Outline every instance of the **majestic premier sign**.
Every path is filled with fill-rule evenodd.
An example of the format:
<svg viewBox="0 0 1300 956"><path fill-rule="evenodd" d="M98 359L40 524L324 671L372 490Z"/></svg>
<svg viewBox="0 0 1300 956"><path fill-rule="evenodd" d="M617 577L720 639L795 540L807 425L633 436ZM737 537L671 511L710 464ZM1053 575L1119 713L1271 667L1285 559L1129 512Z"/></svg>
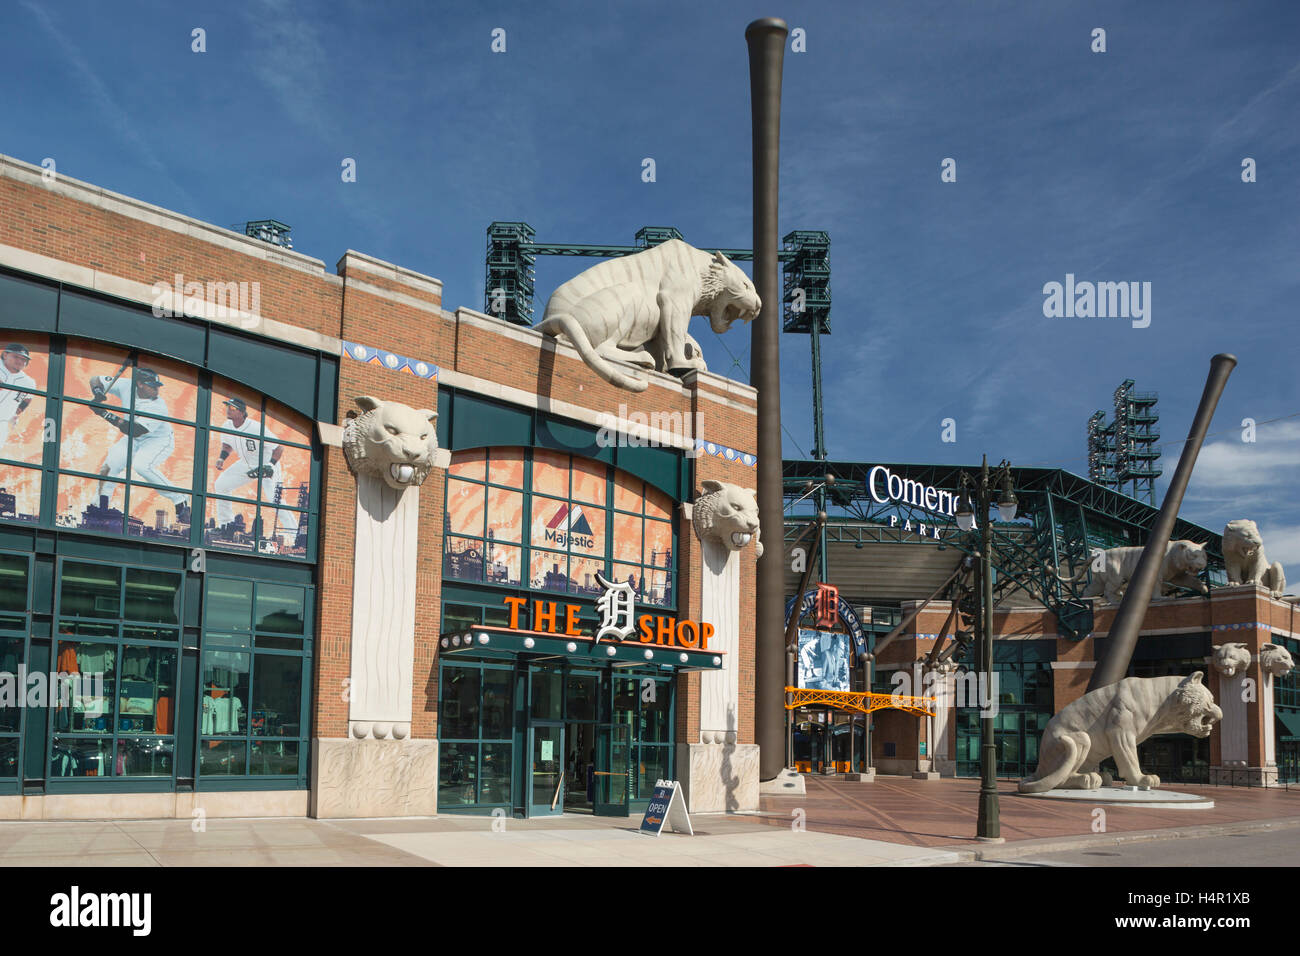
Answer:
<svg viewBox="0 0 1300 956"><path fill-rule="evenodd" d="M595 546L594 534L579 504L562 503L545 527L544 538L547 545L561 550L570 545L584 551L591 551Z"/></svg>

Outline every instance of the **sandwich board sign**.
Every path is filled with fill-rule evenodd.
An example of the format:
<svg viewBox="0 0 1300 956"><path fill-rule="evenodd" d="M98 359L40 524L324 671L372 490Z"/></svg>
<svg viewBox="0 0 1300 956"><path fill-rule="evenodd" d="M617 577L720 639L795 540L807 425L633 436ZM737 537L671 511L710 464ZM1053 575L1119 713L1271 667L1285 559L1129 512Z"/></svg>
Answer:
<svg viewBox="0 0 1300 956"><path fill-rule="evenodd" d="M666 825L676 832L694 835L679 782L659 779L656 784L640 826L640 833L659 836Z"/></svg>

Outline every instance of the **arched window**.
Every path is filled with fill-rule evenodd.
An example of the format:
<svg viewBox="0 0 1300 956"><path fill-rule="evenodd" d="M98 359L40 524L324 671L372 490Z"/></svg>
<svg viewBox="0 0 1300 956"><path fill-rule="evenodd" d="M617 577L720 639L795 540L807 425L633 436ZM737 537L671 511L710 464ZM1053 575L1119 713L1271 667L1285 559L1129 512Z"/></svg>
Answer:
<svg viewBox="0 0 1300 956"><path fill-rule="evenodd" d="M0 520L220 549L299 558L307 558L313 460L310 420L250 389L174 360L84 340L0 330Z"/></svg>
<svg viewBox="0 0 1300 956"><path fill-rule="evenodd" d="M675 606L675 568L671 498L643 480L604 463L556 451L515 447L495 447L455 451L448 473L444 534L444 576L450 579L595 597L602 591L595 575L632 583L640 604Z"/></svg>

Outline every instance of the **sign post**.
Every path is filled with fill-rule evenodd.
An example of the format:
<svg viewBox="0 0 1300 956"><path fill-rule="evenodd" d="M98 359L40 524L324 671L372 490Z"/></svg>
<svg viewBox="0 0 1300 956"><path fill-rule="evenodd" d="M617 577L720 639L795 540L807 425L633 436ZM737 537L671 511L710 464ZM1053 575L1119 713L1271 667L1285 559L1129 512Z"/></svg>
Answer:
<svg viewBox="0 0 1300 956"><path fill-rule="evenodd" d="M675 832L693 835L693 831L678 781L656 780L656 785L639 829L640 833L656 836L660 835L666 825Z"/></svg>

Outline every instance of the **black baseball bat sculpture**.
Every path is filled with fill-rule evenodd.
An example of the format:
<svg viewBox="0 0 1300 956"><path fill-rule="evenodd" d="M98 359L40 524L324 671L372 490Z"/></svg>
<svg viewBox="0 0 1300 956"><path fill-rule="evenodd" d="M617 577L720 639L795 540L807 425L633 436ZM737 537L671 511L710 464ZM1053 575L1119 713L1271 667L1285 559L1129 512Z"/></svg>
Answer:
<svg viewBox="0 0 1300 956"><path fill-rule="evenodd" d="M1136 645L1139 631L1157 584L1160 571L1189 479L1226 382L1237 361L1234 355L1222 353L1212 357L1209 375L1183 450L1156 520L1110 629L1105 655L1095 669L1087 690L1091 691L1116 682L1126 675Z"/></svg>
<svg viewBox="0 0 1300 956"><path fill-rule="evenodd" d="M751 328L751 383L757 390L757 498L760 520L768 530L767 541L781 542L783 535L782 450L780 412L779 341L782 310L778 266L778 187L780 116L783 54L788 28L782 19L766 18L751 22L745 32L749 55L752 124L754 284L763 305ZM785 672L783 546L768 547L757 563L756 612L755 737L760 748L759 779L774 780L784 768L784 688Z"/></svg>

